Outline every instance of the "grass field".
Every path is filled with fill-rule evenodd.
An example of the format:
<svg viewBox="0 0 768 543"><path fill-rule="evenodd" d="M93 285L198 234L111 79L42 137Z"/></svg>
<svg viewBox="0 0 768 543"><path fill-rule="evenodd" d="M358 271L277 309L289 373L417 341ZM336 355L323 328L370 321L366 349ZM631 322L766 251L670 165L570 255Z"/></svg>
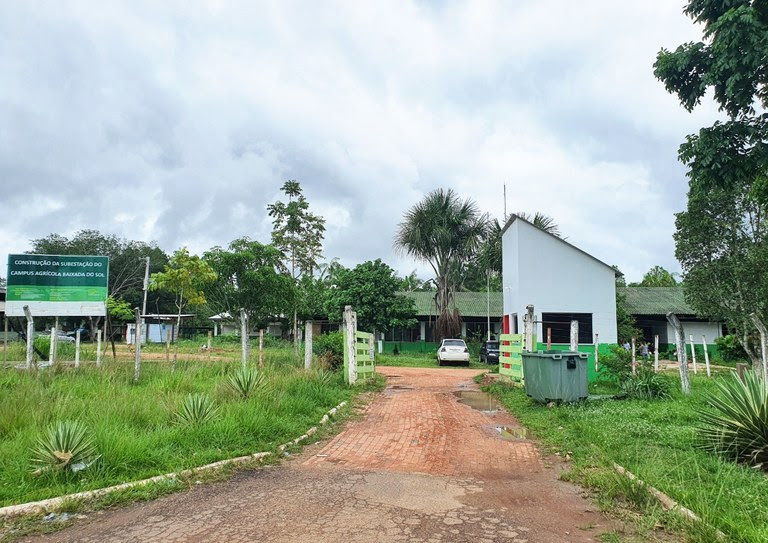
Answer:
<svg viewBox="0 0 768 543"><path fill-rule="evenodd" d="M144 360L140 384L132 385L133 363L129 358L106 358L102 369L86 362L79 370L64 365L32 372L4 368L0 372L0 506L30 501L147 477L259 451L274 450L277 445L300 435L321 418L324 412L364 388L351 389L344 384L341 374L302 370L291 348L273 347L265 351L265 385L248 400L239 400L224 384L227 374L239 367L239 353L236 347L212 353L213 360L184 360L184 354L197 353L200 345L182 345L177 371L172 371L163 360ZM86 424L102 458L96 465L77 474L32 476L30 452L37 439L53 421L78 419ZM218 415L211 421L195 426L176 423L174 415L183 399L194 391L208 394L218 406ZM163 352L153 346L146 350Z"/></svg>
<svg viewBox="0 0 768 543"><path fill-rule="evenodd" d="M699 515L709 525L727 534L732 541L756 543L768 541L768 476L763 472L722 460L697 448L697 411L704 407L704 395L714 389L714 379L726 378L725 373L713 379L692 375L692 394L687 398L678 393L669 400L644 401L638 400L602 400L549 408L536 404L526 396L522 389L498 382L490 386L490 391L500 397L507 408L547 446L573 459L573 468L568 477L575 482L596 489L598 496L606 506L628 499L643 507L650 533L658 517L674 523L674 516L660 514L656 501L648 499L647 493L637 492L613 471L612 462L620 464L651 485L666 493ZM683 526L691 541L716 541L713 530L700 526Z"/></svg>

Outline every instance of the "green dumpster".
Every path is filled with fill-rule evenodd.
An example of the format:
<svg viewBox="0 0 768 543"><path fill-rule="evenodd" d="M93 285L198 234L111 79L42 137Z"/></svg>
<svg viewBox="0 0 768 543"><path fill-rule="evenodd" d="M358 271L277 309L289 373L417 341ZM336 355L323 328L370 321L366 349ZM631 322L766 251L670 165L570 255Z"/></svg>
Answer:
<svg viewBox="0 0 768 543"><path fill-rule="evenodd" d="M574 402L588 397L587 354L573 351L541 351L537 352L523 352L522 356L525 392L535 400L544 403L552 401Z"/></svg>

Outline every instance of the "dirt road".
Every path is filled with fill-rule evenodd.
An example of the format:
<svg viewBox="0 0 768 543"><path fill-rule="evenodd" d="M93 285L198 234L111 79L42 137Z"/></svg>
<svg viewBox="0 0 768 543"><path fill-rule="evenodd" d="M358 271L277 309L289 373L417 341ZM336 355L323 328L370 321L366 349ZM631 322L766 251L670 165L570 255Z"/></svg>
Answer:
<svg viewBox="0 0 768 543"><path fill-rule="evenodd" d="M388 388L367 407L364 415L331 440L310 446L298 457L276 467L240 473L227 482L200 486L190 491L100 514L92 514L72 527L52 535L29 539L35 541L129 542L221 541L234 543L250 541L332 543L407 541L412 542L592 542L608 525L577 487L558 481L556 471L508 414L478 392L472 380L477 370L398 368L379 368L389 379Z"/></svg>

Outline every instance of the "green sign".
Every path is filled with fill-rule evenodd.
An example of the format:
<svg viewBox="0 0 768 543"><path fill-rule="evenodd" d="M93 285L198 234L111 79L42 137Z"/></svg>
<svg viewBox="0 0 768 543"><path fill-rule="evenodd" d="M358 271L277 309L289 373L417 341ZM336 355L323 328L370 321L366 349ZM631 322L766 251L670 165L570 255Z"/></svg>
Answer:
<svg viewBox="0 0 768 543"><path fill-rule="evenodd" d="M28 306L33 315L52 316L105 316L108 280L108 257L98 256L76 256L13 254L8 256L7 292L6 297L6 313L10 316L24 316L23 306Z"/></svg>

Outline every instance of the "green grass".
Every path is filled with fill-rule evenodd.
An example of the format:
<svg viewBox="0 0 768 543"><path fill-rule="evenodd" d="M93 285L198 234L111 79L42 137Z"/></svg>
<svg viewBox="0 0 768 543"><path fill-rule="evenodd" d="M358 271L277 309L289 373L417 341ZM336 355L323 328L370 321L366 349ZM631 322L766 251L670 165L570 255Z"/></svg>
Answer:
<svg viewBox="0 0 768 543"><path fill-rule="evenodd" d="M100 371L91 363L80 368L64 367L29 372L12 369L0 369L0 506L40 499L106 486L200 465L235 456L267 450L298 436L317 423L325 411L357 393L344 384L340 372L329 377L300 369L291 349L275 348L265 351L265 384L246 400L239 399L226 385L226 377L239 366L237 361L185 361L181 357L174 373L161 361L143 361L141 382L136 386L131 383L133 368L132 361L108 358ZM96 466L75 475L32 476L31 451L35 442L53 420L81 420L86 424L102 458ZM196 426L176 424L174 415L183 399L190 393L208 393L219 408L216 418Z"/></svg>
<svg viewBox="0 0 768 543"><path fill-rule="evenodd" d="M573 458L573 467L566 477L577 483L595 489L602 504L609 508L619 502L629 502L639 506L651 518L661 518L686 532L689 541L715 541L714 531L706 526L682 523L669 513L661 514L658 505L643 492L616 475L611 466L616 462L695 512L711 527L721 530L734 542L768 542L768 478L765 473L720 459L699 449L697 440L698 410L704 406L704 395L714 389L714 380L727 377L722 374L711 379L701 376L692 376L692 394L685 398L677 391L670 400L605 400L548 408L535 403L527 397L522 389L495 382L489 389L501 398L506 407L550 449Z"/></svg>

